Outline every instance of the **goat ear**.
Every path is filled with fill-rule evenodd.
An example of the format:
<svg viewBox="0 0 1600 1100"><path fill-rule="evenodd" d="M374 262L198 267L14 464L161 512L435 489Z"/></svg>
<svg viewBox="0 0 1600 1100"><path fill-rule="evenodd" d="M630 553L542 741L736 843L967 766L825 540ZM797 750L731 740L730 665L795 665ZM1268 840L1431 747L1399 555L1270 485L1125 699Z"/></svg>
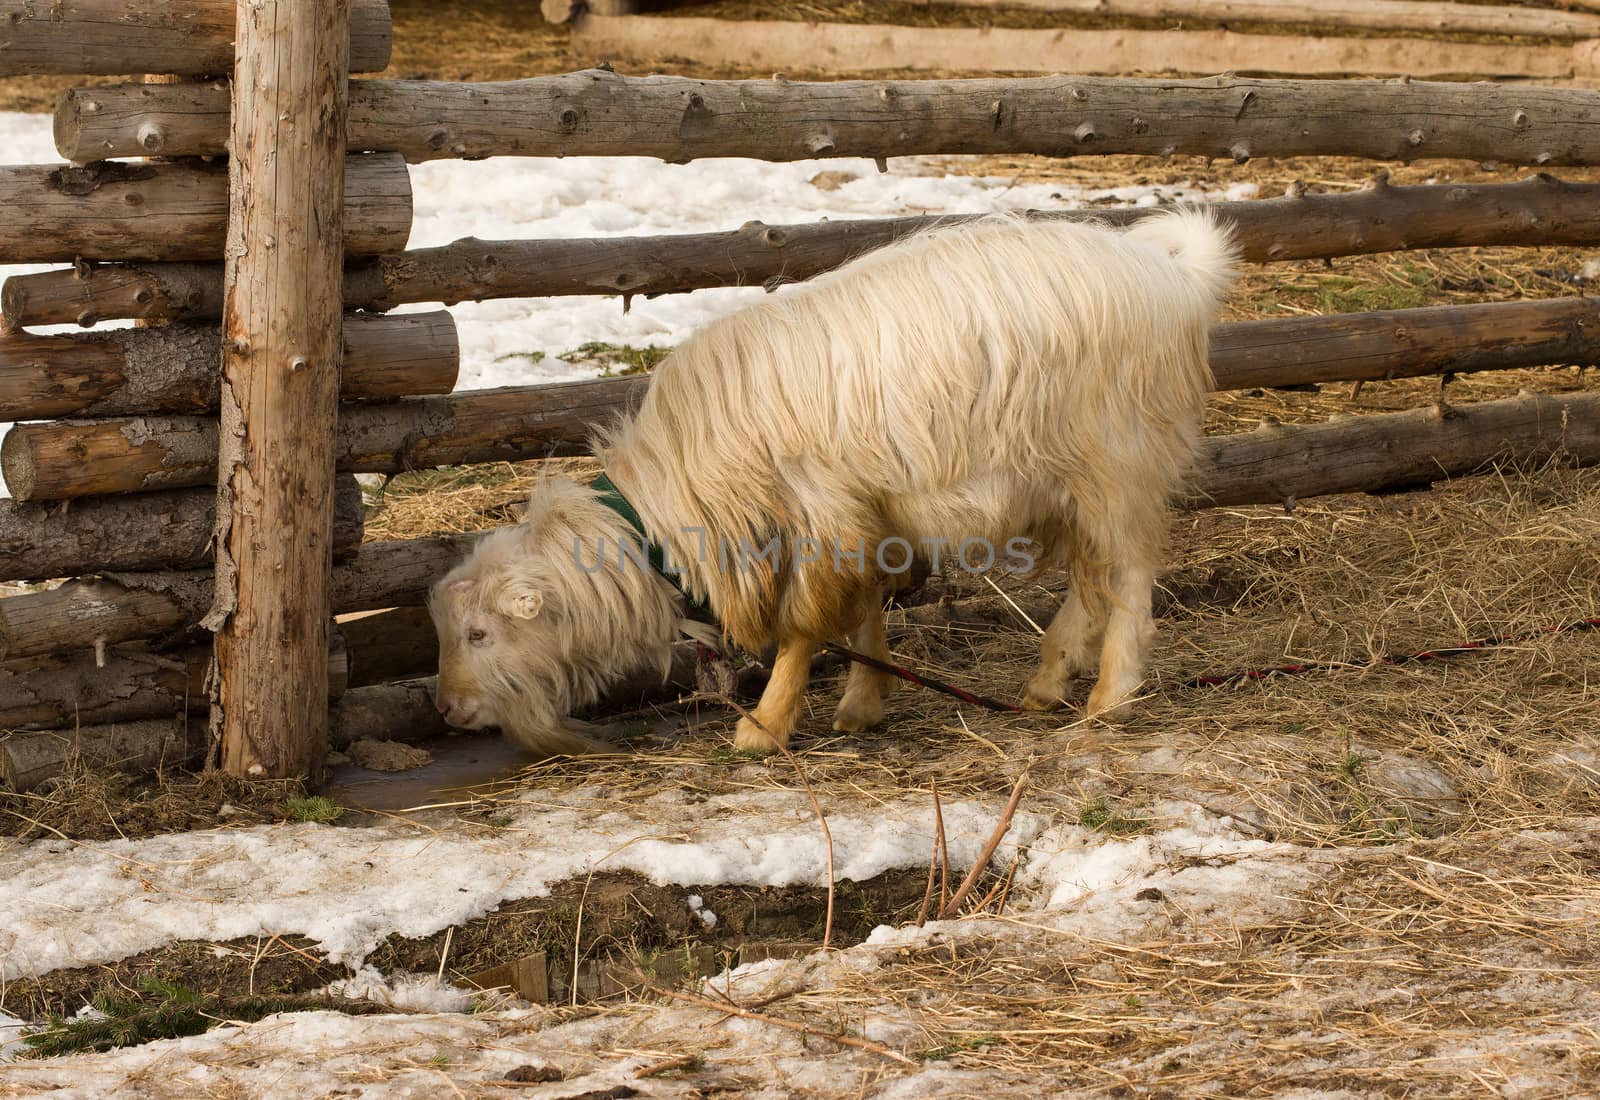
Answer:
<svg viewBox="0 0 1600 1100"><path fill-rule="evenodd" d="M542 611L544 604L544 593L526 581L512 580L506 584L500 596L499 603L501 611L509 617L527 620L535 619Z"/></svg>

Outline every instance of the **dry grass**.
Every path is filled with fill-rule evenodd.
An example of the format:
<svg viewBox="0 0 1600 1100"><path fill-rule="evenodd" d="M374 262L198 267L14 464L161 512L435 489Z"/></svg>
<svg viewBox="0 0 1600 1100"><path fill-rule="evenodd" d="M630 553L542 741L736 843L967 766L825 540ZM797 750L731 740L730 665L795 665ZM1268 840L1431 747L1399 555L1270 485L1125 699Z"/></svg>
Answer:
<svg viewBox="0 0 1600 1100"><path fill-rule="evenodd" d="M811 999L813 1008L843 1019L898 1009L919 1022L922 1056L1029 1081L1051 1078L1092 1089L1158 1088L1183 1096L1275 1096L1297 1087L1383 1095L1484 1095L1515 1082L1519 1095L1556 1096L1600 1070L1600 1035L1572 1010L1599 974L1592 920L1600 895L1593 876L1592 829L1530 837L1506 831L1361 855L1325 865L1322 879L1284 912L1231 928L1191 924L1180 911L1156 898L1145 939L1091 939L1024 922L1021 935L908 948L892 964Z"/></svg>
<svg viewBox="0 0 1600 1100"><path fill-rule="evenodd" d="M1600 649L1593 634L1558 634L1472 656L1405 667L1361 668L1374 656L1523 631L1595 615L1600 596L1600 472L1551 468L1467 478L1427 493L1380 498L1336 497L1301 504L1292 516L1266 507L1201 512L1184 520L1159 600L1161 625L1149 694L1137 717L1116 729L1063 716L1001 715L965 708L930 692L904 688L890 696L885 729L850 737L825 732L838 688L836 671L818 675L799 748L812 783L824 798L885 800L939 787L947 797L1003 796L1030 755L1038 755L1031 805L1076 819L1097 800L1137 823L1144 807L1169 798L1191 801L1246 820L1265 837L1310 845L1387 845L1397 840L1526 827L1600 813L1600 724L1593 719L1600 682ZM973 578L947 573L889 617L894 658L962 686L1003 696L1023 682L1036 658L1036 641L1023 616L1042 623L1062 597L1062 577L1006 583L1003 597ZM731 750L732 714L702 699L693 706L658 708L657 748L610 758L544 762L524 773L522 792L600 783L623 801L662 784L711 792L794 788L787 766L749 760ZM1180 686L1189 678L1303 660L1349 662L1350 669L1207 690Z"/></svg>

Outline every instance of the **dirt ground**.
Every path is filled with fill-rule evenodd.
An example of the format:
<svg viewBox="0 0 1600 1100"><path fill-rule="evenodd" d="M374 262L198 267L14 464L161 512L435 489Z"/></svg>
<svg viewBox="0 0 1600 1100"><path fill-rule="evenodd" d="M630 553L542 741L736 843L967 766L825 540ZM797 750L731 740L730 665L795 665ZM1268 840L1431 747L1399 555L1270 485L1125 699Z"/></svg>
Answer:
<svg viewBox="0 0 1600 1100"><path fill-rule="evenodd" d="M851 1030L872 1013L901 1022L895 1043L938 1072L948 1095L1035 1095L1058 1088L1118 1096L1560 1096L1585 1094L1600 1075L1600 859L1600 632L1545 630L1600 614L1600 471L1500 468L1419 493L1306 500L1294 509L1230 508L1180 516L1160 594L1152 680L1137 716L1115 728L1058 715L994 715L908 688L894 693L880 731L848 736L827 732L840 674L819 676L795 750L810 784L830 805L926 796L1003 798L1024 767L1032 776L1022 807L1085 828L1105 844L1153 845L1177 805L1224 820L1272 850L1256 859L1161 857L1161 877L1060 912L986 879L962 931L823 957L763 1007L826 1033ZM382 968L469 974L543 949L557 968L709 947L719 966L775 946L816 947L824 891L705 887L708 904L737 917L713 935L683 914L676 896L631 878L602 876L419 940L390 940L372 960ZM516 1043L574 1069L657 1047L694 1056L665 1079L660 1095L736 1094L771 1087L771 1062L826 1054L848 1088L795 1087L788 1095L891 1095L900 1066L776 1031L756 1041L708 1009L692 1019L663 1016L659 996L632 994L539 1016L537 1026L463 1016L448 1047L450 1079L477 1094L505 1095L472 1076ZM1457 249L1254 268L1228 307L1233 319L1582 294L1586 250ZM1063 596L1059 575L991 585L951 570L890 614L890 645L896 660L983 693L1011 696L1029 674L1037 631ZM152 784L82 777L45 795L0 800L0 833L96 839L281 820L287 790L251 794L212 779L174 776ZM577 68L565 31L542 23L536 3L395 0L396 78L505 79ZM307 992L344 972L313 957L302 937L270 943L179 943L108 966L58 972L0 989L0 1012L69 1011L95 991L155 976L203 991ZM521 791L604 785L615 797L678 785L706 793L799 789L792 768L730 753L733 713L703 702L659 712L688 724L680 739L614 758L540 763L518 777ZM1065 160L951 157L949 170L1080 185L1149 181L1255 182L1267 196L1298 180L1330 191L1358 186L1377 166L1332 158L1230 164L1128 157ZM396 478L373 504L370 539L489 526L512 520L537 468L524 464ZM1436 399L1435 378L1216 396L1211 431L1408 408ZM922 893L921 872L848 886L840 945L909 920ZM1595 372L1556 368L1462 376L1448 388L1451 401L1600 389ZM1530 639L1449 660L1376 668L1371 659L1498 634ZM504 792L463 797L418 828L491 829ZM1337 670L1200 689L1185 682L1297 660L1344 662ZM1427 163L1389 169L1396 180L1507 180L1523 174L1500 166ZM372 1080L401 1080L420 1055L377 1036L364 1046ZM539 1028L574 1023L621 1028L582 1053L538 1045ZM0 81L0 109L41 110L68 81ZM805 7L817 17L876 18L887 7L828 1ZM1211 906L1232 875L1255 875L1248 904ZM757 8L729 1L700 7L755 17Z"/></svg>

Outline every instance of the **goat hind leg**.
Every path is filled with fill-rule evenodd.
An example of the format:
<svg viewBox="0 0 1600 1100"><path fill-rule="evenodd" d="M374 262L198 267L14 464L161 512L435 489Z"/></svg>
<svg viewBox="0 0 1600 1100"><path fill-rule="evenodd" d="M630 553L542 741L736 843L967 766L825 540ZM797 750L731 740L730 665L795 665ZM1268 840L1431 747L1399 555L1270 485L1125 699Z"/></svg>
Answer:
<svg viewBox="0 0 1600 1100"><path fill-rule="evenodd" d="M859 663L853 663L839 704L836 710L833 728L836 732L862 732L880 723L883 715L882 694L893 682L888 674ZM850 636L850 644L857 651L881 661L889 659L881 592L875 588L868 592L864 600L865 610L862 620Z"/></svg>
<svg viewBox="0 0 1600 1100"><path fill-rule="evenodd" d="M1126 718L1132 708L1132 700L1143 680L1147 650L1154 633L1152 594L1156 571L1153 565L1145 562L1119 561L1112 568L1112 606L1106 628L1100 664L1100 676L1087 701L1085 715L1114 720Z"/></svg>
<svg viewBox="0 0 1600 1100"><path fill-rule="evenodd" d="M1073 679L1093 668L1093 649L1105 624L1106 610L1098 593L1091 592L1082 571L1076 570L1067 598L1052 620L1042 640L1040 664L1027 685L1022 703L1023 709L1041 711L1062 707Z"/></svg>

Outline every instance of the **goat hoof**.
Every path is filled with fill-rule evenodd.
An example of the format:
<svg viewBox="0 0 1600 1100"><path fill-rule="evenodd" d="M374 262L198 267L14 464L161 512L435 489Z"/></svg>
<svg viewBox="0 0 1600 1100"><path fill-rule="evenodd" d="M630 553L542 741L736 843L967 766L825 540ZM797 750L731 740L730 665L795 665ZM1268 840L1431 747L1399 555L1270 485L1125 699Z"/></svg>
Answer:
<svg viewBox="0 0 1600 1100"><path fill-rule="evenodd" d="M775 741L774 736L760 725L748 718L741 718L735 731L734 746L737 751L764 754L772 754L786 745L787 735L780 741Z"/></svg>
<svg viewBox="0 0 1600 1100"><path fill-rule="evenodd" d="M1062 708L1065 704L1064 691L1046 690L1030 685L1027 689L1020 704L1023 710L1038 712L1054 711Z"/></svg>
<svg viewBox="0 0 1600 1100"><path fill-rule="evenodd" d="M1108 723L1119 723L1131 717L1134 709L1133 701L1127 697L1130 693L1126 692L1114 694L1108 691L1103 693L1098 686L1090 695L1084 710L1084 717L1096 719Z"/></svg>
<svg viewBox="0 0 1600 1100"><path fill-rule="evenodd" d="M843 733L859 733L864 732L876 726L882 721L883 711L881 700L875 699L859 701L846 698L841 702L835 714L832 730Z"/></svg>

